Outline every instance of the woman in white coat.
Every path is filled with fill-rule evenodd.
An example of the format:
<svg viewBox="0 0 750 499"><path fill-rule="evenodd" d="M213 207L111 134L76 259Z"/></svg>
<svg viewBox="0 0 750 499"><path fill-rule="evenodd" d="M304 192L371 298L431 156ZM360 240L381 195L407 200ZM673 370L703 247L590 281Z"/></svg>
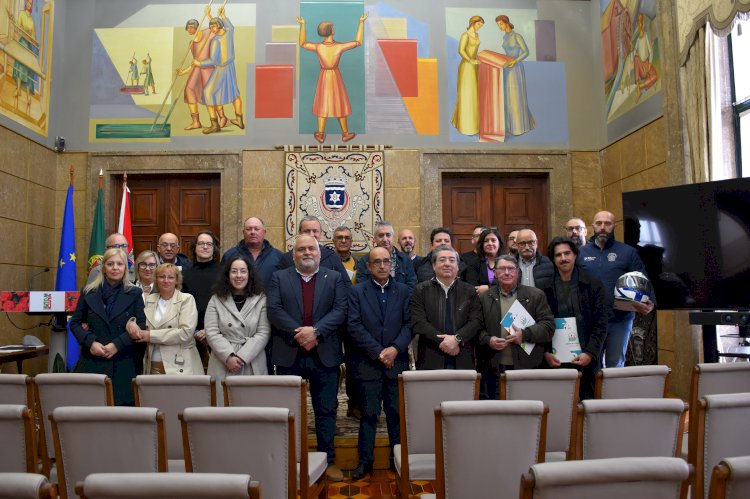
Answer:
<svg viewBox="0 0 750 499"><path fill-rule="evenodd" d="M148 329L139 331L136 340L149 343L144 359L144 374L204 374L203 367L193 334L197 321L197 309L193 296L178 290L182 285L182 274L178 267L170 263L165 263L158 266L155 271L156 291L146 297L145 312Z"/></svg>
<svg viewBox="0 0 750 499"><path fill-rule="evenodd" d="M237 375L263 375L268 374L264 349L270 338L270 326L266 312L266 296L262 290L260 279L253 265L243 256L238 255L227 261L213 296L207 306L204 322L207 340L211 350L208 366L208 374L216 378L217 398L221 404L223 400L221 382L226 376Z"/></svg>

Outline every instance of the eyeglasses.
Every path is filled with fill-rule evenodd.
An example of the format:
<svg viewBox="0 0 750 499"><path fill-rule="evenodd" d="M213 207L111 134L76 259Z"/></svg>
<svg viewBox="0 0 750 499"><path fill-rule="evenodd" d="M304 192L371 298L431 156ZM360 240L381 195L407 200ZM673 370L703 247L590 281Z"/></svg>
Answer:
<svg viewBox="0 0 750 499"><path fill-rule="evenodd" d="M379 267L384 266L388 266L392 264L392 260L390 259L375 259L377 260L372 260L371 263L375 266Z"/></svg>
<svg viewBox="0 0 750 499"><path fill-rule="evenodd" d="M495 267L494 271L500 274L511 274L515 272L517 270L516 267Z"/></svg>
<svg viewBox="0 0 750 499"><path fill-rule="evenodd" d="M334 237L335 240L344 241L353 239L352 238L352 236L339 235Z"/></svg>
<svg viewBox="0 0 750 499"><path fill-rule="evenodd" d="M248 274L248 269L243 269L231 269L229 273L233 275L244 275Z"/></svg>
<svg viewBox="0 0 750 499"><path fill-rule="evenodd" d="M569 226L565 227L565 229L570 232L577 231L583 231L585 228L585 226Z"/></svg>
<svg viewBox="0 0 750 499"><path fill-rule="evenodd" d="M106 249L120 249L127 250L128 248L128 244L126 243L122 244L114 244L106 246Z"/></svg>
<svg viewBox="0 0 750 499"><path fill-rule="evenodd" d="M139 263L139 268L142 269L150 269L152 270L156 268L157 264L155 263L145 263L141 262L143 263Z"/></svg>
<svg viewBox="0 0 750 499"><path fill-rule="evenodd" d="M167 249L174 249L178 248L179 245L175 243L159 243L159 247Z"/></svg>
<svg viewBox="0 0 750 499"><path fill-rule="evenodd" d="M515 242L518 247L532 247L536 245L537 241L535 240L524 241L520 241L516 240Z"/></svg>
<svg viewBox="0 0 750 499"><path fill-rule="evenodd" d="M196 245L196 247L208 248L212 248L214 245L214 243L212 242L197 242Z"/></svg>

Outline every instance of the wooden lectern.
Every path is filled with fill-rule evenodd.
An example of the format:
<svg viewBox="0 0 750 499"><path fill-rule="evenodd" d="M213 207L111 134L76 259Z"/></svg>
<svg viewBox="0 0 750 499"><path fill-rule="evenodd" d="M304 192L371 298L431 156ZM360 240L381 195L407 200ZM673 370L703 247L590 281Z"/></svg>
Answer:
<svg viewBox="0 0 750 499"><path fill-rule="evenodd" d="M478 84L479 90L480 142L505 142L505 102L503 66L514 58L488 50L483 50L478 54L479 66L479 79Z"/></svg>

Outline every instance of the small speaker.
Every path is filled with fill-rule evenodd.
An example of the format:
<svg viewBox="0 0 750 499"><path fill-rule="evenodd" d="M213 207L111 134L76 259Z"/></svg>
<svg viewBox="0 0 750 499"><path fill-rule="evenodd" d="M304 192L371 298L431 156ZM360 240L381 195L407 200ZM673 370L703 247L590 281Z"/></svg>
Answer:
<svg viewBox="0 0 750 499"><path fill-rule="evenodd" d="M60 136L56 136L54 146L56 151L60 153L65 151L65 147L66 141L65 137Z"/></svg>

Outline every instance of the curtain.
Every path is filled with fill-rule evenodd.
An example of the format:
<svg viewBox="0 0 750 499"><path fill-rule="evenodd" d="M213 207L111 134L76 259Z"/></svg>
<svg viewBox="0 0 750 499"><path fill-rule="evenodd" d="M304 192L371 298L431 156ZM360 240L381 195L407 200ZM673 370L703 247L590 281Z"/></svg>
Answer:
<svg viewBox="0 0 750 499"><path fill-rule="evenodd" d="M706 182L709 178L709 170L708 101L708 83L707 74L708 68L706 46L706 26L698 30L694 41L690 48L686 61L680 68L679 73L681 92L682 109L684 114L684 124L686 139L686 164L689 168L693 182Z"/></svg>

